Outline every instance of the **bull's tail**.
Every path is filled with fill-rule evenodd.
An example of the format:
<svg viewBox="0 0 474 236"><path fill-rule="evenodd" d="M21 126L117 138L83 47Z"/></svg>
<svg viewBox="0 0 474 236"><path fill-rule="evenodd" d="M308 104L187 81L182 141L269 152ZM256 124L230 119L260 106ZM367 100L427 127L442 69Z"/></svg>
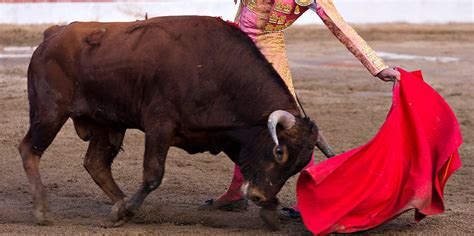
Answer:
<svg viewBox="0 0 474 236"><path fill-rule="evenodd" d="M316 140L316 145L321 152L328 158L335 156L335 154L332 150L332 149L327 142L324 136L320 131L318 134L317 142Z"/></svg>

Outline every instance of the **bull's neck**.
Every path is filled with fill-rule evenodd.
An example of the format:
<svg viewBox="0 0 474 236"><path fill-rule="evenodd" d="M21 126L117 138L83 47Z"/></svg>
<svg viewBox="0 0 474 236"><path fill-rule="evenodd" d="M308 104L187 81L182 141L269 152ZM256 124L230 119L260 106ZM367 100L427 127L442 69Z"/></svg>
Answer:
<svg viewBox="0 0 474 236"><path fill-rule="evenodd" d="M234 75L236 77L232 80L236 82L231 90L230 98L235 98L233 104L233 111L248 122L266 122L269 114L276 110L285 110L295 115L299 114L298 106L293 96L277 72L263 64L260 70L251 70L243 65L241 72ZM252 68L259 68L261 67L255 66Z"/></svg>

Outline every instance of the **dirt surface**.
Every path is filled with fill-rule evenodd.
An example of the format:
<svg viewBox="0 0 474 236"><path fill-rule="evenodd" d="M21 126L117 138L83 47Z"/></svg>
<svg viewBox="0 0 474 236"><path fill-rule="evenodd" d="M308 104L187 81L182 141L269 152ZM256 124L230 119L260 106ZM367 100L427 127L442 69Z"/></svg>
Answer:
<svg viewBox="0 0 474 236"><path fill-rule="evenodd" d="M149 196L136 217L130 222L119 228L109 228L108 215L112 203L96 185L82 166L87 144L77 137L70 121L65 126L42 158L41 173L49 195L50 215L54 222L53 226L36 226L30 213L31 197L17 147L27 129L28 119L28 108L26 86L26 71L29 59L0 59L0 233L111 234L117 233L126 234L152 233L169 234L268 234L257 215L258 208L252 204L248 212L202 212L197 210L197 206L210 197L216 196L225 190L232 174L233 163L224 155L213 156L209 154L190 155L178 149L172 149L169 154L165 177L162 186ZM367 233L396 234L438 234L445 235L474 233L474 161L473 128L474 80L473 75L474 53L474 25L415 25L390 24L361 26L356 27L371 46L379 51L436 57L441 56L457 57L459 61L446 63L421 59L409 60L384 60L391 66L398 65L408 70L423 69L425 78L449 103L458 117L465 140L460 150L463 167L450 178L445 191L446 210L444 214L429 217L418 223L414 222L413 212L409 212ZM337 152L340 153L366 143L376 132L383 122L391 103L391 84L374 79L346 49L322 26L300 26L288 30L288 52L296 88L307 112L319 125ZM128 130L122 151L112 166L116 180L127 194L133 193L140 185L144 135L140 131ZM4 46L35 45L42 39L41 31L47 26L0 26L0 54ZM296 175L287 184L278 196L285 207L294 204ZM280 234L310 234L301 222L284 222Z"/></svg>

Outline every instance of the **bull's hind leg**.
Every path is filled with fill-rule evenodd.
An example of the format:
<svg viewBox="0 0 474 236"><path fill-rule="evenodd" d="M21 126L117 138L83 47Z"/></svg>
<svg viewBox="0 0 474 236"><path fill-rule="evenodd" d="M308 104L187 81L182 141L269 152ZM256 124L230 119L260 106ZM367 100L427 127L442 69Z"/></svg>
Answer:
<svg viewBox="0 0 474 236"><path fill-rule="evenodd" d="M125 195L116 183L112 175L111 166L114 159L120 150L125 132L125 130L116 130L98 127L94 127L91 131L90 143L84 161L84 166L96 183L113 202L114 206L112 209L112 221L118 221L118 212L125 207L125 200L124 202Z"/></svg>
<svg viewBox="0 0 474 236"><path fill-rule="evenodd" d="M19 150L30 187L30 190L33 196L33 213L39 225L46 225L50 223L47 216L48 207L46 193L40 177L39 167L40 159L45 150L48 148L67 119L67 115L52 115L42 114L41 119L37 119L30 122L30 127L27 134L23 139L19 146Z"/></svg>

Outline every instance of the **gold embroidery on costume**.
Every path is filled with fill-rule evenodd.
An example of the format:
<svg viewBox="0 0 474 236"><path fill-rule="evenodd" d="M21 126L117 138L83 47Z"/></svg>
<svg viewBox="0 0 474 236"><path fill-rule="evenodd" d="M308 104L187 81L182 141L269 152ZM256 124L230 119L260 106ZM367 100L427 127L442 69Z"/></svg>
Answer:
<svg viewBox="0 0 474 236"><path fill-rule="evenodd" d="M292 5L288 3L286 3L281 0L276 0L274 9L276 12L280 12L286 14L290 14L292 9Z"/></svg>
<svg viewBox="0 0 474 236"><path fill-rule="evenodd" d="M362 48L362 52L373 65L376 71L380 71L379 72L384 69L387 68L381 58L377 56L376 52L364 41L362 41L361 43L360 41Z"/></svg>
<svg viewBox="0 0 474 236"><path fill-rule="evenodd" d="M295 96L295 91L292 80L290 69L288 64L288 60L286 54L286 50L285 46L284 35L282 32L277 32L279 33L264 34L257 36L256 42L262 53L273 66L278 73L282 78L286 85L289 89L293 96Z"/></svg>
<svg viewBox="0 0 474 236"><path fill-rule="evenodd" d="M244 5L249 9L249 10L254 11L256 7L256 3L255 1L257 0L243 0Z"/></svg>
<svg viewBox="0 0 474 236"><path fill-rule="evenodd" d="M273 24L284 25L286 21L287 17L284 15L279 16L276 12L272 12L271 14L268 22Z"/></svg>
<svg viewBox="0 0 474 236"><path fill-rule="evenodd" d="M286 20L286 16L284 14L282 17L281 15L278 19L278 20L277 24L281 25L285 24Z"/></svg>
<svg viewBox="0 0 474 236"><path fill-rule="evenodd" d="M305 7L310 5L315 2L313 1L315 0L295 0L295 2L297 5Z"/></svg>
<svg viewBox="0 0 474 236"><path fill-rule="evenodd" d="M271 33L278 32L282 31L290 26L294 23L296 19L308 9L308 7L304 7L298 6L294 0L276 0L272 1L268 0L241 0L241 4L249 10L256 14L257 18L256 24L256 28L260 30L265 33ZM267 10L271 7L270 11ZM310 0L313 2L315 0Z"/></svg>
<svg viewBox="0 0 474 236"><path fill-rule="evenodd" d="M276 23L278 21L278 17L279 18L277 13L276 12L272 12L269 18L269 21L267 22L272 23Z"/></svg>
<svg viewBox="0 0 474 236"><path fill-rule="evenodd" d="M273 25L269 24L265 26L264 31L267 32L273 32Z"/></svg>
<svg viewBox="0 0 474 236"><path fill-rule="evenodd" d="M300 9L298 4L295 8L294 13L294 14L299 15L300 13Z"/></svg>

